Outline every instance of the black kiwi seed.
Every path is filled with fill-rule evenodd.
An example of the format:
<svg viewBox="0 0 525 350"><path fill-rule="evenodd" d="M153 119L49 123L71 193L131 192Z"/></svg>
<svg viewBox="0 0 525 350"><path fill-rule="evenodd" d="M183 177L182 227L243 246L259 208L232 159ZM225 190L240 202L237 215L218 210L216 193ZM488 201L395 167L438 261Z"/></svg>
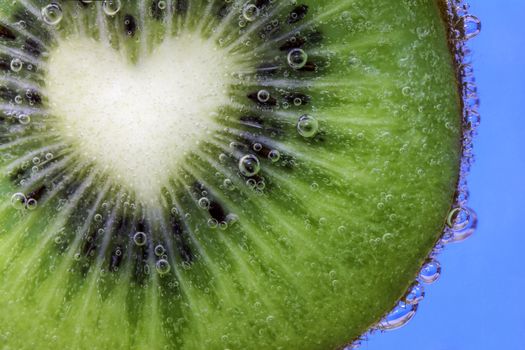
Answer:
<svg viewBox="0 0 525 350"><path fill-rule="evenodd" d="M289 15L287 20L288 24L292 24L300 21L307 15L308 11L308 6L306 5L300 5L292 10Z"/></svg>
<svg viewBox="0 0 525 350"><path fill-rule="evenodd" d="M135 19L132 15L127 14L127 15L124 16L124 26L125 34L128 36L133 37L135 34L137 27Z"/></svg>
<svg viewBox="0 0 525 350"><path fill-rule="evenodd" d="M0 23L0 37L1 39L10 40L12 41L16 39L16 36L14 32L9 28Z"/></svg>

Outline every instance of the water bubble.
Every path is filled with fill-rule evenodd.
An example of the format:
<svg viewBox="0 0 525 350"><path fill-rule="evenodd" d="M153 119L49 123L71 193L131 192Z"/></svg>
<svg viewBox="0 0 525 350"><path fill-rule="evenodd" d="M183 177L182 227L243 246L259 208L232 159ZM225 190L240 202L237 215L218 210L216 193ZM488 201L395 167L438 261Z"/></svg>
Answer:
<svg viewBox="0 0 525 350"><path fill-rule="evenodd" d="M221 221L219 224L219 228L222 230L226 230L228 227L228 223L225 221Z"/></svg>
<svg viewBox="0 0 525 350"><path fill-rule="evenodd" d="M162 10L166 9L166 2L161 0L161 2L160 0L157 4L157 7Z"/></svg>
<svg viewBox="0 0 525 350"><path fill-rule="evenodd" d="M476 16L469 14L462 17L461 21L463 24L465 36L463 39L468 40L475 37L480 33L481 29L481 22Z"/></svg>
<svg viewBox="0 0 525 350"><path fill-rule="evenodd" d="M11 60L10 67L13 72L18 72L22 69L23 65L23 63L19 58L15 58Z"/></svg>
<svg viewBox="0 0 525 350"><path fill-rule="evenodd" d="M27 201L26 196L22 193L19 192L12 195L11 199L11 203L13 207L17 209L21 209L25 208L26 202Z"/></svg>
<svg viewBox="0 0 525 350"><path fill-rule="evenodd" d="M317 120L315 117L305 114L300 117L297 124L297 129L300 135L307 138L310 138L316 135L318 131L319 125Z"/></svg>
<svg viewBox="0 0 525 350"><path fill-rule="evenodd" d="M15 96L14 100L16 104L21 104L23 100L22 97L23 96L18 95L16 96Z"/></svg>
<svg viewBox="0 0 525 350"><path fill-rule="evenodd" d="M419 277L421 281L427 284L431 284L438 280L440 276L441 272L441 268L440 263L436 260L431 260L430 262L426 263L423 267L420 272Z"/></svg>
<svg viewBox="0 0 525 350"><path fill-rule="evenodd" d="M417 305L412 305L401 302L377 325L378 329L385 331L394 330L400 328L405 325L415 316L417 309Z"/></svg>
<svg viewBox="0 0 525 350"><path fill-rule="evenodd" d="M260 90L259 92L258 90L257 97L258 101L264 103L269 101L270 97L270 93L266 90Z"/></svg>
<svg viewBox="0 0 525 350"><path fill-rule="evenodd" d="M303 68L306 64L308 59L308 55L307 54L304 50L297 48L296 49L292 49L288 54L287 59L287 61L290 67L294 69L299 69Z"/></svg>
<svg viewBox="0 0 525 350"><path fill-rule="evenodd" d="M210 200L207 198L205 197L203 197L199 199L198 204L200 208L204 209L208 209L210 206Z"/></svg>
<svg viewBox="0 0 525 350"><path fill-rule="evenodd" d="M259 160L256 156L249 154L250 155L246 155L239 160L239 162L238 166L240 171L242 175L249 177L256 175L260 170L260 164Z"/></svg>
<svg viewBox="0 0 525 350"><path fill-rule="evenodd" d="M406 296L405 299L405 303L407 304L414 305L419 303L424 299L425 293L424 288L420 283L416 282L412 287L409 292Z"/></svg>
<svg viewBox="0 0 525 350"><path fill-rule="evenodd" d="M212 218L211 218L209 219L208 219L207 223L210 228L216 228L218 225L218 221L216 219Z"/></svg>
<svg viewBox="0 0 525 350"><path fill-rule="evenodd" d="M259 9L256 5L252 4L249 4L245 5L242 11L242 15L246 21L253 22L259 15Z"/></svg>
<svg viewBox="0 0 525 350"><path fill-rule="evenodd" d="M162 275L166 274L170 271L171 267L169 263L166 259L161 259L157 261L155 267L158 273Z"/></svg>
<svg viewBox="0 0 525 350"><path fill-rule="evenodd" d="M102 221L102 216L101 214L97 214L94 216L94 220L98 222Z"/></svg>
<svg viewBox="0 0 525 350"><path fill-rule="evenodd" d="M93 0L81 0L82 3L88 4L93 2Z"/></svg>
<svg viewBox="0 0 525 350"><path fill-rule="evenodd" d="M402 88L402 94L405 96L410 96L412 91L410 87L407 86Z"/></svg>
<svg viewBox="0 0 525 350"><path fill-rule="evenodd" d="M103 11L109 16L113 16L117 14L120 11L121 7L121 0L104 0L103 5Z"/></svg>
<svg viewBox="0 0 525 350"><path fill-rule="evenodd" d="M50 25L57 25L62 20L63 16L62 10L58 3L52 3L42 8L41 12L42 18L44 22Z"/></svg>
<svg viewBox="0 0 525 350"><path fill-rule="evenodd" d="M271 150L268 155L268 158L273 162L275 162L279 161L280 157L280 152L277 150Z"/></svg>
<svg viewBox="0 0 525 350"><path fill-rule="evenodd" d="M262 144L258 143L255 143L253 146L254 151L258 152L262 150L263 147Z"/></svg>
<svg viewBox="0 0 525 350"><path fill-rule="evenodd" d="M48 154L47 152L45 156L46 160L50 160L54 158L52 157L54 157L52 153L49 152Z"/></svg>
<svg viewBox="0 0 525 350"><path fill-rule="evenodd" d="M37 205L37 200L33 199L34 198L29 198L26 203L26 207L28 210L32 210L36 209Z"/></svg>
<svg viewBox="0 0 525 350"><path fill-rule="evenodd" d="M294 101L294 105L296 106L300 106L302 103L302 99L300 98L295 98Z"/></svg>
<svg viewBox="0 0 525 350"><path fill-rule="evenodd" d="M134 240L135 245L140 246L144 246L147 242L147 235L143 232L136 232L133 237L133 242Z"/></svg>
<svg viewBox="0 0 525 350"><path fill-rule="evenodd" d="M25 114L22 114L18 116L18 120L20 124L24 125L28 125L29 124L31 120L30 116L29 116Z"/></svg>
<svg viewBox="0 0 525 350"><path fill-rule="evenodd" d="M162 256L166 251L163 245L159 244L160 245L155 246L154 251L155 255L158 256Z"/></svg>
<svg viewBox="0 0 525 350"><path fill-rule="evenodd" d="M475 231L477 227L477 216L475 212L471 209L466 207L458 207L453 209L452 209L447 218L447 225L450 229L446 233L442 239L443 243L458 243L463 241L470 237Z"/></svg>

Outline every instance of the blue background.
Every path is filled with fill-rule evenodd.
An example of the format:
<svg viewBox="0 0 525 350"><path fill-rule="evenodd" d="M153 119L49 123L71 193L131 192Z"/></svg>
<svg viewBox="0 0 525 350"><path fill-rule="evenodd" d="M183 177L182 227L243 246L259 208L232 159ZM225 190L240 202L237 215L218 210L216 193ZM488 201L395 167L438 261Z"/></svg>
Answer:
<svg viewBox="0 0 525 350"><path fill-rule="evenodd" d="M407 325L396 331L373 335L361 347L365 350L466 350L477 349L525 350L525 184L525 73L525 0L471 0L471 12L482 20L482 33L469 43L474 52L474 63L481 102L482 121L475 144L477 160L468 179L471 192L470 206L477 211L479 219L478 229L475 235L462 244L448 246L440 258L443 267L441 280L426 288L426 298L420 305L417 316Z"/></svg>

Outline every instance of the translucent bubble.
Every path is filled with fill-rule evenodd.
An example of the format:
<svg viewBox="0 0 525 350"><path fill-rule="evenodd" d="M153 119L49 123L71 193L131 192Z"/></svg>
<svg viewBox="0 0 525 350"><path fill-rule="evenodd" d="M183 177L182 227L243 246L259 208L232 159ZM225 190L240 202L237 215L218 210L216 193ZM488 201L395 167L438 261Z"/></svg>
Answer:
<svg viewBox="0 0 525 350"><path fill-rule="evenodd" d="M62 20L63 16L62 10L60 6L56 3L52 3L42 8L41 12L42 18L44 22L50 25L57 25Z"/></svg>
<svg viewBox="0 0 525 350"><path fill-rule="evenodd" d="M250 154L242 157L239 161L239 162L238 166L241 173L245 176L250 177L256 175L260 170L260 164L259 159L255 156Z"/></svg>
<svg viewBox="0 0 525 350"><path fill-rule="evenodd" d="M112 16L116 15L120 10L121 8L121 0L104 0L103 3L103 10L107 15Z"/></svg>
<svg viewBox="0 0 525 350"><path fill-rule="evenodd" d="M317 119L315 117L305 114L300 117L297 124L297 129L300 135L304 137L309 138L313 137L317 134L319 126Z"/></svg>
<svg viewBox="0 0 525 350"><path fill-rule="evenodd" d="M279 161L280 157L281 156L279 151L277 150L271 150L268 155L268 157L272 162L276 162Z"/></svg>
<svg viewBox="0 0 525 350"><path fill-rule="evenodd" d="M163 245L159 244L160 245L155 246L154 251L155 255L158 256L162 256L166 251Z"/></svg>
<svg viewBox="0 0 525 350"><path fill-rule="evenodd" d="M162 10L166 9L166 2L161 0L161 1L158 2L157 7Z"/></svg>
<svg viewBox="0 0 525 350"><path fill-rule="evenodd" d="M296 106L300 106L302 103L302 99L300 98L295 98L294 101L294 105Z"/></svg>
<svg viewBox="0 0 525 350"><path fill-rule="evenodd" d="M288 54L287 59L287 61L290 67L294 69L299 69L303 68L306 64L308 59L308 55L307 54L304 50L297 48L296 49L292 49Z"/></svg>
<svg viewBox="0 0 525 350"><path fill-rule="evenodd" d="M28 210L32 210L36 209L37 205L37 200L33 199L34 198L29 198L26 203L26 207Z"/></svg>
<svg viewBox="0 0 525 350"><path fill-rule="evenodd" d="M253 22L259 15L259 8L253 4L248 4L244 6L242 11L242 15L246 21Z"/></svg>
<svg viewBox="0 0 525 350"><path fill-rule="evenodd" d="M419 303L424 299L425 293L424 288L420 283L416 282L412 287L409 292L406 296L405 299L405 303L407 304L414 305Z"/></svg>
<svg viewBox="0 0 525 350"><path fill-rule="evenodd" d="M258 101L264 103L269 101L270 97L270 93L266 90L260 90L259 92L258 90L257 97Z"/></svg>
<svg viewBox="0 0 525 350"><path fill-rule="evenodd" d="M218 221L216 219L212 218L211 218L209 219L208 219L207 223L210 228L216 228L218 225Z"/></svg>
<svg viewBox="0 0 525 350"><path fill-rule="evenodd" d="M475 37L480 33L481 29L481 21L475 16L469 14L462 17L462 22L464 27L465 39L466 40L468 40Z"/></svg>
<svg viewBox="0 0 525 350"><path fill-rule="evenodd" d="M134 240L135 245L140 246L144 246L147 242L147 235L143 232L136 232L133 237L133 242Z"/></svg>
<svg viewBox="0 0 525 350"><path fill-rule="evenodd" d="M11 203L13 207L17 209L21 209L25 208L26 202L27 201L26 196L22 193L19 192L12 195L11 199Z"/></svg>
<svg viewBox="0 0 525 350"><path fill-rule="evenodd" d="M81 2L85 3L86 4L91 3L95 0L81 0Z"/></svg>
<svg viewBox="0 0 525 350"><path fill-rule="evenodd" d="M262 150L263 147L262 144L258 143L255 143L253 146L254 151L258 152Z"/></svg>
<svg viewBox="0 0 525 350"><path fill-rule="evenodd" d="M157 261L155 266L158 273L162 275L166 274L170 271L171 267L169 263L166 259L161 259Z"/></svg>
<svg viewBox="0 0 525 350"><path fill-rule="evenodd" d="M225 221L221 221L219 224L219 228L222 230L226 230L228 227L228 223Z"/></svg>
<svg viewBox="0 0 525 350"><path fill-rule="evenodd" d="M20 124L24 125L28 125L29 124L31 120L30 116L29 116L25 114L22 114L18 116L18 120Z"/></svg>
<svg viewBox="0 0 525 350"><path fill-rule="evenodd" d="M52 158L54 157L52 153L46 153L45 157L47 161L48 160L54 159Z"/></svg>
<svg viewBox="0 0 525 350"><path fill-rule="evenodd" d="M417 309L417 305L412 305L401 302L377 325L378 329L385 331L392 330L400 328L405 325L415 316Z"/></svg>
<svg viewBox="0 0 525 350"><path fill-rule="evenodd" d="M441 272L441 268L440 263L436 260L432 260L424 265L420 272L419 277L423 282L427 284L431 284L438 280L440 276Z"/></svg>
<svg viewBox="0 0 525 350"><path fill-rule="evenodd" d="M233 182L229 179L225 179L223 182L224 187L229 190L232 190L234 187Z"/></svg>
<svg viewBox="0 0 525 350"><path fill-rule="evenodd" d="M19 58L15 58L11 60L10 67L13 72L19 72L23 67L23 63Z"/></svg>
<svg viewBox="0 0 525 350"><path fill-rule="evenodd" d="M204 209L208 209L210 206L210 200L207 198L205 197L203 197L199 199L198 204L200 208Z"/></svg>
<svg viewBox="0 0 525 350"><path fill-rule="evenodd" d="M16 96L15 96L14 100L16 104L21 104L23 100L22 97L23 96L18 95Z"/></svg>

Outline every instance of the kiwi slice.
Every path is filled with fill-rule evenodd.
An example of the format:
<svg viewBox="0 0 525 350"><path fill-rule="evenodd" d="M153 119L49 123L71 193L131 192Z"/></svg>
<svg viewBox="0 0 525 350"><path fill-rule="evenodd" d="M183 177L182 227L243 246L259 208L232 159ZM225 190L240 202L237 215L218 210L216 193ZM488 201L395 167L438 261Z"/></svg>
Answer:
<svg viewBox="0 0 525 350"><path fill-rule="evenodd" d="M458 22L448 2L436 0L133 0L78 1L20 0L0 3L0 195L0 343L7 349L337 349L349 344L384 317L409 288L443 230L455 200L462 153L463 108L456 52L450 38Z"/></svg>

